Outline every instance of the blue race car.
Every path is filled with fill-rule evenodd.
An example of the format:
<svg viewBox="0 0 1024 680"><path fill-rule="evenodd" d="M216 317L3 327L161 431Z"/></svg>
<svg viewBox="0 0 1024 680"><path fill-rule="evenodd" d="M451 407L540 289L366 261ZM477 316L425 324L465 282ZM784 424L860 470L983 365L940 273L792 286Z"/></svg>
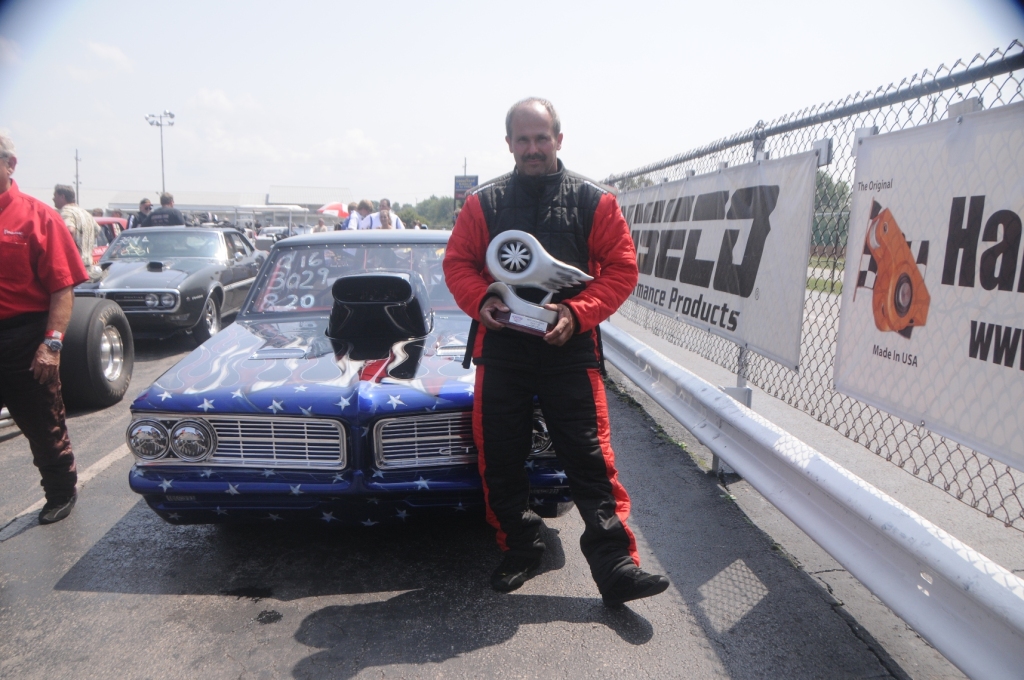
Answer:
<svg viewBox="0 0 1024 680"><path fill-rule="evenodd" d="M235 321L178 363L135 399L126 437L136 460L129 483L163 519L173 523L260 522L306 521L371 525L405 520L430 513L482 512L483 496L472 432L472 411L475 371L462 365L470 319L457 307L444 282L442 264L449 231L373 230L300 235L274 245ZM542 516L552 517L572 507L568 487L539 410L535 413L533 450L526 464L531 483L531 507Z"/></svg>

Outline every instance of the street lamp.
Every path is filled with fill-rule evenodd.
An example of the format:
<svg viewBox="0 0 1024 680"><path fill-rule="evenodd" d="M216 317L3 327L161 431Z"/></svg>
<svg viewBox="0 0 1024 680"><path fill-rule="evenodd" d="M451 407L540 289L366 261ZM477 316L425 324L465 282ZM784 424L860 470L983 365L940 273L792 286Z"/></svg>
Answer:
<svg viewBox="0 0 1024 680"><path fill-rule="evenodd" d="M148 123L152 126L158 126L160 129L161 159L162 193L166 193L164 166L163 126L173 126L174 122L175 114L165 109L162 114L149 114L145 117Z"/></svg>

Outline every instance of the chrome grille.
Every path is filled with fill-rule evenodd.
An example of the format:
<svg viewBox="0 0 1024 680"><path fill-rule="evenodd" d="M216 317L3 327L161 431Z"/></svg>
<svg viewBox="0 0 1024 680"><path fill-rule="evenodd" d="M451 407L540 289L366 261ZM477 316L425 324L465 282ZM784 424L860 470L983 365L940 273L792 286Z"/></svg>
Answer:
<svg viewBox="0 0 1024 680"><path fill-rule="evenodd" d="M115 302L124 309L149 309L145 303L145 299L146 293L130 293L112 292L105 294L107 298Z"/></svg>
<svg viewBox="0 0 1024 680"><path fill-rule="evenodd" d="M381 420L374 427L376 465L382 469L394 469L454 465L472 463L477 460L477 450L473 442L472 415L469 411L424 416L406 417Z"/></svg>
<svg viewBox="0 0 1024 680"><path fill-rule="evenodd" d="M187 418L204 420L212 426L217 435L217 449L211 457L196 464L201 465L223 465L253 467L274 467L340 469L346 465L346 437L342 424L334 420L253 416L198 416L191 414L162 414L156 417L170 430L176 421ZM153 463L158 464L177 463L188 464L170 455Z"/></svg>

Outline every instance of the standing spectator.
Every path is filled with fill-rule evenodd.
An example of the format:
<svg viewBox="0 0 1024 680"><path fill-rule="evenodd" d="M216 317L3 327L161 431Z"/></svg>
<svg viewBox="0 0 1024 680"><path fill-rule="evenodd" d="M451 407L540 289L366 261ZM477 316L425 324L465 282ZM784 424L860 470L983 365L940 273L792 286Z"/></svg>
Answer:
<svg viewBox="0 0 1024 680"><path fill-rule="evenodd" d="M174 200L173 195L166 193L162 193L160 197L161 208L153 211L138 225L142 227L157 226L179 226L187 224L181 212L174 208Z"/></svg>
<svg viewBox="0 0 1024 680"><path fill-rule="evenodd" d="M328 231L323 218L319 218L317 224L312 228L312 233L320 233Z"/></svg>
<svg viewBox="0 0 1024 680"><path fill-rule="evenodd" d="M342 230L353 230L358 229L359 222L361 218L357 211L358 207L358 203L352 202L347 205L348 213L348 217L335 229Z"/></svg>
<svg viewBox="0 0 1024 680"><path fill-rule="evenodd" d="M58 214L40 201L21 193L12 178L17 162L14 145L8 137L0 135L0 252L3 256L0 271L0 402L7 406L16 424L29 442L34 464L39 469L46 502L39 514L39 524L49 524L67 518L76 502L77 471L67 428L59 378L61 342L70 319L74 298L72 287L86 280L87 275L73 239Z"/></svg>
<svg viewBox="0 0 1024 680"><path fill-rule="evenodd" d="M152 202L147 198L143 198L139 204L139 210L137 214L129 216L127 228L130 229L140 226L141 222L149 215L152 210Z"/></svg>
<svg viewBox="0 0 1024 680"><path fill-rule="evenodd" d="M91 214L94 218L97 217L103 217L104 215L104 210L100 208L95 208L91 210Z"/></svg>
<svg viewBox="0 0 1024 680"><path fill-rule="evenodd" d="M367 199L362 199L358 204L356 214L357 215L356 228L361 230L371 228L369 219L368 219L373 210L373 206L371 201Z"/></svg>
<svg viewBox="0 0 1024 680"><path fill-rule="evenodd" d="M99 227L94 218L90 213L75 203L75 193L72 187L65 185L55 185L53 197L53 202L63 219L79 250L81 259L88 273L93 265L93 252Z"/></svg>
<svg viewBox="0 0 1024 680"><path fill-rule="evenodd" d="M367 217L368 226L363 228L378 229L406 229L401 220L395 212L391 210L391 204L388 198L382 198L379 204L379 210Z"/></svg>

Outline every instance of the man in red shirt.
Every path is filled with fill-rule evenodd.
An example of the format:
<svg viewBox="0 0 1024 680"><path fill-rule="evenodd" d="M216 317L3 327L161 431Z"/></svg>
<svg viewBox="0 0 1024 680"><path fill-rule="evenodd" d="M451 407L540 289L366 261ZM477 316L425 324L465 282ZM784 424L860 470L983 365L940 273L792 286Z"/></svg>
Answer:
<svg viewBox="0 0 1024 680"><path fill-rule="evenodd" d="M59 375L61 340L70 320L74 298L72 287L88 278L75 242L59 214L42 202L21 193L12 178L17 162L14 145L8 137L0 135L0 298L0 403L7 406L15 422L29 441L34 463L40 471L46 502L39 515L40 524L47 524L62 520L69 515L76 501L77 472L66 425Z"/></svg>
<svg viewBox="0 0 1024 680"><path fill-rule="evenodd" d="M549 101L533 98L516 103L506 116L506 141L515 161L515 170L482 186L469 195L457 219L443 262L447 283L461 309L475 319L468 350L477 366L474 396L473 428L489 521L496 529L499 546L506 554L490 579L493 588L504 593L518 588L539 568L544 547L540 537L541 520L529 507L529 478L525 465L531 446L534 397L538 400L577 507L586 527L579 543L605 603L610 606L661 593L670 585L667 578L641 571L634 536L627 523L631 503L615 468L601 367L599 325L627 299L637 282L636 256L629 230L614 195L594 182L565 169L557 154L562 142L559 117ZM499 298L486 293L492 279L484 260L490 240L508 229L532 233L550 255L591 275L592 282L557 294L547 307L558 314L557 324L541 338L507 328L494 314L510 310Z"/></svg>

